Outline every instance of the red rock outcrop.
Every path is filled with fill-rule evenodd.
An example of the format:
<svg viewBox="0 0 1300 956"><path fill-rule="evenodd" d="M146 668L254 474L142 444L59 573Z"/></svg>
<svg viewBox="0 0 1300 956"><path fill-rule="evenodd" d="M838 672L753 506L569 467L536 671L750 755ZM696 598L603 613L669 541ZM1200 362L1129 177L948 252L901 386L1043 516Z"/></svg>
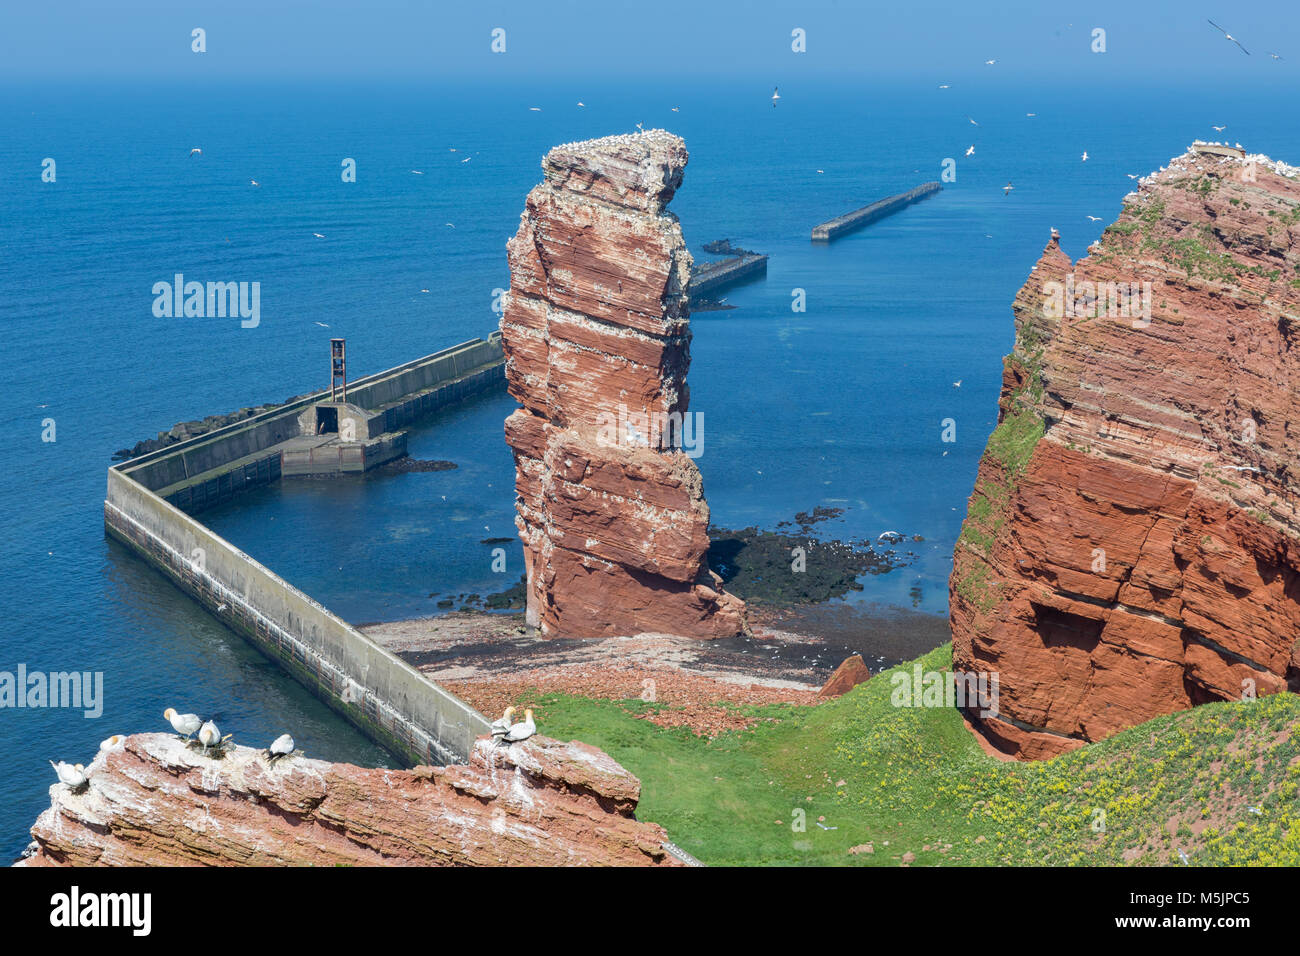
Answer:
<svg viewBox="0 0 1300 956"><path fill-rule="evenodd" d="M1238 699L1300 686L1300 516L1296 513L1300 472L1300 170L1257 156L1214 155L1232 150L1193 148L1127 196L1121 216L1079 262L1072 264L1053 237L1013 304L1017 342L1005 362L999 421L982 459L949 582L955 668L1000 674L998 716L968 715L1000 750L1026 758L1050 757L1156 716L1212 700ZM1119 296L1111 284L1138 285L1136 302Z"/></svg>
<svg viewBox="0 0 1300 956"><path fill-rule="evenodd" d="M818 696L824 698L840 696L864 681L869 680L872 675L860 654L851 654L837 668L819 691Z"/></svg>
<svg viewBox="0 0 1300 956"><path fill-rule="evenodd" d="M743 603L725 592L706 564L709 516L699 471L683 448L704 437L688 416L689 319L687 289L691 263L677 219L664 208L681 182L688 155L681 139L659 130L555 147L544 159L545 181L530 192L517 235L507 244L512 278L501 323L510 393L524 406L506 420L506 437L516 460L517 522L525 547L528 622L551 637L601 637L653 631L705 638L732 636L743 630Z"/></svg>
<svg viewBox="0 0 1300 956"><path fill-rule="evenodd" d="M634 820L640 782L601 751L578 742L562 743L541 737L497 749L490 738L479 738L467 766L419 767L412 770L368 769L290 755L271 766L262 750L233 746L221 760L208 757L169 734L130 735L119 749L100 752L88 769L89 783L79 794L58 783L50 787L51 803L31 829L37 848L20 866L79 865L679 865L662 847L666 837L659 826Z"/></svg>

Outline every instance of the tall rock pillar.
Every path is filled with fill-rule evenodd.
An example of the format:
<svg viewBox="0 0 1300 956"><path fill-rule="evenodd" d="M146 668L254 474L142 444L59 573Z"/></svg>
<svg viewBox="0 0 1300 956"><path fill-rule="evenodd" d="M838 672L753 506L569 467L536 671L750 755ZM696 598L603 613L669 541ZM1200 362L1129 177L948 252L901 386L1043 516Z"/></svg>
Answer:
<svg viewBox="0 0 1300 956"><path fill-rule="evenodd" d="M528 621L550 637L600 637L654 631L704 638L731 636L743 630L744 603L726 592L707 566L709 511L703 497L701 476L689 453L702 447L702 424L688 413L689 319L687 289L692 264L676 217L665 208L681 182L688 155L682 139L659 130L558 146L542 160L546 179L530 192L517 234L508 244L511 283L501 323L510 393L523 406L506 420L506 437L516 461L517 523L525 547Z"/></svg>

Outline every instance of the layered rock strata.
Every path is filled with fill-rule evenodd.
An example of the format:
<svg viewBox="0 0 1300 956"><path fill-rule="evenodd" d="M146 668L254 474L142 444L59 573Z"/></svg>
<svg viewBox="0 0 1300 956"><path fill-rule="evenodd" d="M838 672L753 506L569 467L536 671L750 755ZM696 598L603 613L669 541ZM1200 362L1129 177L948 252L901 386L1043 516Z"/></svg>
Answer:
<svg viewBox="0 0 1300 956"><path fill-rule="evenodd" d="M557 146L542 161L546 180L530 192L517 235L508 243L511 283L501 322L509 391L523 406L507 419L505 432L516 461L517 523L525 547L528 622L550 637L598 637L654 631L704 638L731 636L743 630L743 602L725 593L707 565L709 511L703 497L701 475L687 452L702 445L702 428L688 413L689 319L687 288L692 263L677 218L665 208L681 181L688 154L681 139L660 130Z"/></svg>
<svg viewBox="0 0 1300 956"><path fill-rule="evenodd" d="M1140 182L1117 220L1076 264L1060 249L1055 233L1013 304L1017 340L1004 365L999 421L981 462L949 582L955 668L1000 674L998 715L967 714L997 748L1024 758L1050 757L1156 716L1212 700L1234 700L1300 686L1300 514L1300 426L1300 182L1295 168L1241 151L1200 145Z"/></svg>
<svg viewBox="0 0 1300 956"><path fill-rule="evenodd" d="M19 866L88 865L423 865L678 865L661 845L667 840L661 827L634 819L640 782L601 751L578 742L562 743L541 737L499 748L487 737L478 740L468 765L400 770L363 768L292 755L271 764L262 750L231 746L223 757L212 757L168 734L130 735L119 748L100 752L88 769L89 783L78 793L59 783L50 787L51 803L32 828L35 845Z"/></svg>

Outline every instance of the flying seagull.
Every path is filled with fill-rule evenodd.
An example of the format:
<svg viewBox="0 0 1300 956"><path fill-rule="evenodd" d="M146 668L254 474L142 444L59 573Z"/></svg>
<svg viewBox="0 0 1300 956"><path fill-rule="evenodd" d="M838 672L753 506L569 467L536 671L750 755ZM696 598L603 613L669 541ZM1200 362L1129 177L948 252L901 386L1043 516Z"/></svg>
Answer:
<svg viewBox="0 0 1300 956"><path fill-rule="evenodd" d="M780 98L779 93L779 87L774 87L774 91L771 97L772 104L775 109L777 102Z"/></svg>
<svg viewBox="0 0 1300 956"><path fill-rule="evenodd" d="M1100 221L1102 217L1098 217L1089 215L1085 218L1087 218L1092 221Z"/></svg>
<svg viewBox="0 0 1300 956"><path fill-rule="evenodd" d="M942 84L937 88L942 89L949 89L951 85L947 84Z"/></svg>
<svg viewBox="0 0 1300 956"><path fill-rule="evenodd" d="M1086 162L1088 159L1088 154L1086 150L1082 153L1081 161Z"/></svg>
<svg viewBox="0 0 1300 956"><path fill-rule="evenodd" d="M1221 132L1226 130L1226 126L1211 126L1217 132Z"/></svg>
<svg viewBox="0 0 1300 956"><path fill-rule="evenodd" d="M322 235L324 234L317 233L313 233L313 236L320 239L326 238Z"/></svg>
<svg viewBox="0 0 1300 956"><path fill-rule="evenodd" d="M987 65L993 65L996 63L996 59L991 59L984 61L986 66Z"/></svg>
<svg viewBox="0 0 1300 956"><path fill-rule="evenodd" d="M539 112L542 111L541 108L537 107L531 107L530 106L529 111L535 111Z"/></svg>
<svg viewBox="0 0 1300 956"><path fill-rule="evenodd" d="M291 754L294 750L295 744L294 740L291 735L286 733L277 738L267 749L266 754L269 761L273 762Z"/></svg>
<svg viewBox="0 0 1300 956"><path fill-rule="evenodd" d="M196 155L202 155L202 148L195 147L191 149L189 155L192 157Z"/></svg>
<svg viewBox="0 0 1300 956"><path fill-rule="evenodd" d="M577 106L581 108L585 108L585 103L581 101L577 101Z"/></svg>
<svg viewBox="0 0 1300 956"><path fill-rule="evenodd" d="M1004 187L1004 196L1008 194L1014 187L1010 181Z"/></svg>
<svg viewBox="0 0 1300 956"><path fill-rule="evenodd" d="M972 118L968 117L969 122L973 125L978 126L979 126L979 123Z"/></svg>
<svg viewBox="0 0 1300 956"><path fill-rule="evenodd" d="M184 739L188 739L200 730L202 723L201 719L195 714L178 714L175 709L169 707L163 713L164 718L168 720L175 731Z"/></svg>
<svg viewBox="0 0 1300 956"><path fill-rule="evenodd" d="M250 184L255 187L260 187L261 184L258 181L254 180L250 180Z"/></svg>
<svg viewBox="0 0 1300 956"><path fill-rule="evenodd" d="M966 150L965 155L970 156L974 154L975 150L975 146L973 144Z"/></svg>
<svg viewBox="0 0 1300 956"><path fill-rule="evenodd" d="M321 321L317 321L314 323L321 327L325 328L329 328L330 326L328 324L320 322Z"/></svg>
<svg viewBox="0 0 1300 956"><path fill-rule="evenodd" d="M1279 54L1269 52L1269 57L1275 60L1279 60L1284 59Z"/></svg>
<svg viewBox="0 0 1300 956"><path fill-rule="evenodd" d="M409 172L416 175L424 175L424 172L420 170L410 169Z"/></svg>
<svg viewBox="0 0 1300 956"><path fill-rule="evenodd" d="M1249 55L1249 51L1234 37L1221 27L1220 27L1211 20L1206 19L1208 23L1217 30L1222 33L1225 38L1233 42L1247 55Z"/></svg>

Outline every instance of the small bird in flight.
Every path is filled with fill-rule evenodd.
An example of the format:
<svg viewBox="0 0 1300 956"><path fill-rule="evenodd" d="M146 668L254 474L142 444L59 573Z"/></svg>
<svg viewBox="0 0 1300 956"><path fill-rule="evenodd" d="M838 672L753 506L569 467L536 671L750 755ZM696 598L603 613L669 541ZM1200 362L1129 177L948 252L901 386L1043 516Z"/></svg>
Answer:
<svg viewBox="0 0 1300 956"><path fill-rule="evenodd" d="M968 117L969 122L973 125L978 126L979 126L979 123L972 118Z"/></svg>
<svg viewBox="0 0 1300 956"><path fill-rule="evenodd" d="M260 187L261 184L255 180L250 180L250 184L255 187Z"/></svg>
<svg viewBox="0 0 1300 956"><path fill-rule="evenodd" d="M410 169L409 172L416 175L424 175L424 171L414 169Z"/></svg>
<svg viewBox="0 0 1300 956"><path fill-rule="evenodd" d="M195 147L191 149L189 155L192 157L196 155L202 155L202 148Z"/></svg>
<svg viewBox="0 0 1300 956"><path fill-rule="evenodd" d="M585 103L581 101L577 101L577 106L581 108L585 108Z"/></svg>
<svg viewBox="0 0 1300 956"><path fill-rule="evenodd" d="M996 59L990 59L985 61L985 65L993 65L996 63Z"/></svg>
<svg viewBox="0 0 1300 956"><path fill-rule="evenodd" d="M1284 59L1279 54L1269 52L1269 57L1275 60L1279 60Z"/></svg>
<svg viewBox="0 0 1300 956"><path fill-rule="evenodd" d="M772 104L775 109L777 102L780 98L779 91L779 87L774 87L774 91L771 98Z"/></svg>
<svg viewBox="0 0 1300 956"><path fill-rule="evenodd" d="M975 146L973 144L966 150L965 155L970 156L974 154L975 150Z"/></svg>
<svg viewBox="0 0 1300 956"><path fill-rule="evenodd" d="M324 238L323 234L317 233L313 233L313 236L317 238L323 239Z"/></svg>
<svg viewBox="0 0 1300 956"><path fill-rule="evenodd" d="M1088 154L1086 150L1085 150L1082 155L1081 160L1085 163L1088 159Z"/></svg>
<svg viewBox="0 0 1300 956"><path fill-rule="evenodd" d="M328 324L317 321L314 323L321 327L327 328L331 327Z"/></svg>
<svg viewBox="0 0 1300 956"><path fill-rule="evenodd" d="M1089 215L1085 218L1087 218L1092 221L1100 221L1101 217L1098 217Z"/></svg>
<svg viewBox="0 0 1300 956"><path fill-rule="evenodd" d="M1004 187L1004 196L1008 194L1014 187L1010 181Z"/></svg>
<svg viewBox="0 0 1300 956"><path fill-rule="evenodd" d="M1224 37L1234 43L1247 55L1249 55L1249 51L1234 37L1221 27L1220 27L1211 20L1206 19L1208 23L1217 30L1222 33Z"/></svg>
<svg viewBox="0 0 1300 956"><path fill-rule="evenodd" d="M539 112L542 111L541 108L537 107L531 107L530 106L529 111L535 111Z"/></svg>
<svg viewBox="0 0 1300 956"><path fill-rule="evenodd" d="M1211 126L1217 132L1221 132L1226 130L1226 126Z"/></svg>
<svg viewBox="0 0 1300 956"><path fill-rule="evenodd" d="M951 85L947 84L942 84L937 88L942 89L949 89Z"/></svg>

